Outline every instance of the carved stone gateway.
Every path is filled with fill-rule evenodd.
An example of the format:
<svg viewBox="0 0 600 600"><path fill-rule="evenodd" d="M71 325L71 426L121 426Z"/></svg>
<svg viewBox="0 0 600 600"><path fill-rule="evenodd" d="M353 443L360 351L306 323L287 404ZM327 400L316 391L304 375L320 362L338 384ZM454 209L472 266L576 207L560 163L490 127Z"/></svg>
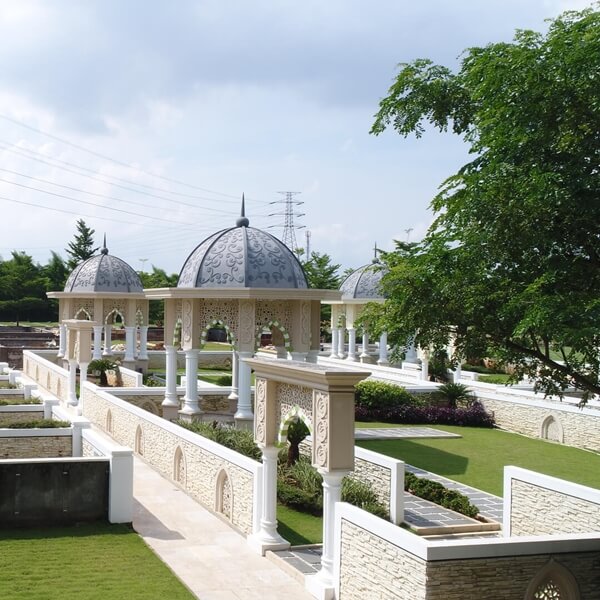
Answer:
<svg viewBox="0 0 600 600"><path fill-rule="evenodd" d="M277 455L282 441L279 437L281 431L286 431L286 420L290 414L300 414L307 420L312 433L312 463L323 477L323 547L321 572L306 578L308 588L316 597L325 599L333 597L333 529L335 503L341 500L341 481L346 474L354 469L354 385L371 374L364 371L348 371L302 362L246 359L246 363L254 370L256 381L254 438L263 453L263 480L260 531L249 538L249 544L263 554L268 550L286 548L290 545L277 533L276 500Z"/></svg>

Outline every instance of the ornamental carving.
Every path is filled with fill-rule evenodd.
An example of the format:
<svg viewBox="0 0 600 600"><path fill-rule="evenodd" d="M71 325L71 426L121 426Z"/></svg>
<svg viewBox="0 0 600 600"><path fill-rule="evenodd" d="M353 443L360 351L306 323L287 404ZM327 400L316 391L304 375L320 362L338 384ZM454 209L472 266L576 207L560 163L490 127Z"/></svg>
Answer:
<svg viewBox="0 0 600 600"><path fill-rule="evenodd" d="M289 301L256 301L256 322L260 327L265 326L269 323L277 322L284 330L289 331L291 323L291 307Z"/></svg>
<svg viewBox="0 0 600 600"><path fill-rule="evenodd" d="M238 339L238 325L239 313L237 300L202 300L199 311L200 317L200 322L204 328L208 328L213 323L221 323L229 329L234 339Z"/></svg>
<svg viewBox="0 0 600 600"><path fill-rule="evenodd" d="M300 304L300 312L301 334L301 339L303 347L307 347L310 345L311 329L311 316L310 303L307 301L302 301Z"/></svg>
<svg viewBox="0 0 600 600"><path fill-rule="evenodd" d="M314 391L314 438L313 445L314 451L313 455L314 465L317 467L326 468L328 465L328 432L329 428L328 419L328 414L329 396L326 392Z"/></svg>
<svg viewBox="0 0 600 600"><path fill-rule="evenodd" d="M193 302L190 300L183 300L183 317L182 322L183 336L183 340L187 347L192 343L192 329L193 307Z"/></svg>
<svg viewBox="0 0 600 600"><path fill-rule="evenodd" d="M143 288L138 275L129 265L117 257L102 254L90 258L76 267L70 275L66 283L64 291L69 292L107 292L130 293L143 293Z"/></svg>
<svg viewBox="0 0 600 600"><path fill-rule="evenodd" d="M282 383L278 383L277 388L278 410L278 422L281 423L285 415L289 413L297 406L305 414L312 423L314 423L313 412L313 397L312 389L290 384Z"/></svg>
<svg viewBox="0 0 600 600"><path fill-rule="evenodd" d="M239 334L240 346L246 347L254 345L255 313L253 300L240 300L239 305Z"/></svg>
<svg viewBox="0 0 600 600"><path fill-rule="evenodd" d="M257 378L255 384L255 442L263 446L267 445L266 434L266 419L267 387L267 381L261 378Z"/></svg>

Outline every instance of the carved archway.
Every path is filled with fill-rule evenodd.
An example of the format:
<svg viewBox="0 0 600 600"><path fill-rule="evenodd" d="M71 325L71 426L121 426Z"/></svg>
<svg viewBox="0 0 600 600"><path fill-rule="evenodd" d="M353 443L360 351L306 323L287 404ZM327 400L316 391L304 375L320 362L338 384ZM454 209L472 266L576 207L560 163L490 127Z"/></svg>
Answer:
<svg viewBox="0 0 600 600"><path fill-rule="evenodd" d="M74 319L83 320L92 320L92 318L90 314L84 307L80 307L78 311L76 313L74 317Z"/></svg>
<svg viewBox="0 0 600 600"><path fill-rule="evenodd" d="M117 316L120 320L120 322L124 327L126 323L124 316L120 310L116 308L114 308L107 314L104 320L104 324L114 324L119 322L116 320Z"/></svg>
<svg viewBox="0 0 600 600"><path fill-rule="evenodd" d="M524 600L580 600L580 595L577 582L571 572L562 565L551 558L550 560L539 572L531 582L527 589Z"/></svg>
<svg viewBox="0 0 600 600"><path fill-rule="evenodd" d="M278 437L278 445L283 446L287 441L287 434L289 425L298 419L302 420L309 430L311 435L313 434L313 427L311 418L300 406L296 405L285 414L282 416L279 428Z"/></svg>
<svg viewBox="0 0 600 600"><path fill-rule="evenodd" d="M288 352L292 352L292 348L289 331L277 320L272 320L257 328L256 341L256 347L260 348L262 335L265 330L269 330L274 336L274 341L273 345L277 347L283 347ZM276 339L277 333L279 336L279 340Z"/></svg>
<svg viewBox="0 0 600 600"><path fill-rule="evenodd" d="M200 349L204 346L207 340L208 332L210 329L216 326L221 326L226 331L228 343L234 348L236 347L236 341L235 336L233 332L229 326L223 321L219 319L214 319L209 323L207 324L201 332L200 339Z"/></svg>
<svg viewBox="0 0 600 600"><path fill-rule="evenodd" d="M183 487L187 486L186 485L186 479L187 473L185 456L180 446L177 446L174 456L173 463L173 480Z"/></svg>
<svg viewBox="0 0 600 600"><path fill-rule="evenodd" d="M106 415L105 422L105 426L107 433L112 434L113 432L113 420L112 413L110 409L108 409Z"/></svg>
<svg viewBox="0 0 600 600"><path fill-rule="evenodd" d="M140 424L136 427L135 438L134 448L135 452L141 456L145 455L144 454L144 439L143 430Z"/></svg>
<svg viewBox="0 0 600 600"><path fill-rule="evenodd" d="M540 438L548 440L563 443L564 439L564 433L561 421L559 419L555 414L551 414L546 416L542 422L540 432Z"/></svg>

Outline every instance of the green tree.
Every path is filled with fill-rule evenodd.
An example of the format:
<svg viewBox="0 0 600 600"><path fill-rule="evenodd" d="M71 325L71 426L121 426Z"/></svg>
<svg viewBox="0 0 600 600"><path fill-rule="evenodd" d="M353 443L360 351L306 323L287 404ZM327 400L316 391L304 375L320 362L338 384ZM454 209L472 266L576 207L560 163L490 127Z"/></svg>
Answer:
<svg viewBox="0 0 600 600"><path fill-rule="evenodd" d="M94 246L93 235L96 231L88 227L83 219L79 219L76 224L77 233L75 235L73 241L69 242L66 251L69 257L68 264L69 271L74 269L78 264L94 255L98 248Z"/></svg>
<svg viewBox="0 0 600 600"><path fill-rule="evenodd" d="M582 389L585 397L599 391L600 316L600 13L590 8L580 12L567 12L549 23L547 34L518 30L512 43L498 43L465 51L457 73L424 59L402 65L388 96L382 100L371 132L378 134L390 126L405 137L412 133L420 138L427 123L442 131L452 130L468 143L473 159L445 181L431 205L437 216L423 242L409 247L401 244L384 258L391 269L382 284L389 299L381 310L370 308L370 317L389 332L391 342L401 343L416 332L416 341L424 346L443 346L455 335L458 356L484 349L516 367L516 377L529 373L545 393L561 393L570 385Z"/></svg>
<svg viewBox="0 0 600 600"><path fill-rule="evenodd" d="M47 264L43 268L43 275L48 279L47 291L63 291L69 272L67 265L62 257L54 251L51 251L51 256Z"/></svg>
<svg viewBox="0 0 600 600"><path fill-rule="evenodd" d="M164 270L152 265L152 270L150 273L142 272L138 272L142 284L145 289L153 288L176 287L179 275L175 273L170 275ZM164 300L150 300L149 305L149 319L151 323L159 323L163 321L164 317Z"/></svg>

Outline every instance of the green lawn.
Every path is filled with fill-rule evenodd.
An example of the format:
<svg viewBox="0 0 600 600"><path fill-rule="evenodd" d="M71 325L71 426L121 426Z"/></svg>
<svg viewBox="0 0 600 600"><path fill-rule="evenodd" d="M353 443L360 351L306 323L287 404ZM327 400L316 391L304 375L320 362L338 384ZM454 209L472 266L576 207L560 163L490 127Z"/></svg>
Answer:
<svg viewBox="0 0 600 600"><path fill-rule="evenodd" d="M25 530L0 530L0 598L15 600L126 600L183 599L190 600L194 597L175 576L146 545L138 535L126 526L96 524L74 527Z"/></svg>
<svg viewBox="0 0 600 600"><path fill-rule="evenodd" d="M373 451L400 459L410 464L497 495L502 495L503 469L506 465L518 466L596 488L600 488L600 455L590 452L538 439L534 439L495 429L474 428L436 425L437 429L459 434L462 438L440 439L417 439L366 441L357 441L357 445ZM392 426L388 424L370 423L369 426ZM368 424L356 424L361 427Z"/></svg>
<svg viewBox="0 0 600 600"><path fill-rule="evenodd" d="M278 533L293 545L317 544L322 542L322 532L323 524L322 517L319 517L305 513L300 512L278 503L277 508Z"/></svg>

